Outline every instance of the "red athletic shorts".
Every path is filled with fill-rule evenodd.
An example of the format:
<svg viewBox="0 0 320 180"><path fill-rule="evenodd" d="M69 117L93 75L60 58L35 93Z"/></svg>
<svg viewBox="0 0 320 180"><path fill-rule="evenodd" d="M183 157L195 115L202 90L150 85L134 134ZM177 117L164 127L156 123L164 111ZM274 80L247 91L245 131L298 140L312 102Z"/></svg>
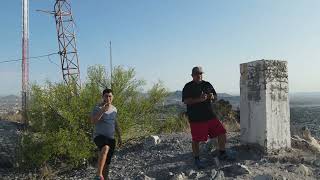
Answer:
<svg viewBox="0 0 320 180"><path fill-rule="evenodd" d="M226 131L222 123L216 118L211 120L202 122L190 122L190 126L191 130L192 138L193 141L207 141L209 135L210 138L214 138L218 136L226 133Z"/></svg>

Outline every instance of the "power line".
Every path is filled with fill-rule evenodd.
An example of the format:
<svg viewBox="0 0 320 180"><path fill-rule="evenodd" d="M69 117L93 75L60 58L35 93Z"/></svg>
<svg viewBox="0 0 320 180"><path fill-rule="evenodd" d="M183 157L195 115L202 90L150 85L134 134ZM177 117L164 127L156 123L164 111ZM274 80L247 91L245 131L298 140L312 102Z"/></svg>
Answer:
<svg viewBox="0 0 320 180"><path fill-rule="evenodd" d="M30 57L25 59L40 59L38 58L48 57L48 58L53 55L60 54L58 52L56 53L52 53L44 55ZM22 58L18 59L14 59L2 61L0 61L0 64L4 63L8 63L13 62L22 61Z"/></svg>
<svg viewBox="0 0 320 180"><path fill-rule="evenodd" d="M53 64L59 67L60 69L60 67L57 63L53 62L50 58L50 56L48 56L48 60Z"/></svg>

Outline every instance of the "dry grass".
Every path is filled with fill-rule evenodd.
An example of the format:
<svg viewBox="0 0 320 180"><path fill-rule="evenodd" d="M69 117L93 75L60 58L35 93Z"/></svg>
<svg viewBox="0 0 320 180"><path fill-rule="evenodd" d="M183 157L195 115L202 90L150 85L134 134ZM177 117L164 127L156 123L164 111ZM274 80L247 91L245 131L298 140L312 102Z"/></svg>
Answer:
<svg viewBox="0 0 320 180"><path fill-rule="evenodd" d="M1 115L0 119L4 120L8 120L9 121L22 123L22 115L19 113L9 113L7 114Z"/></svg>
<svg viewBox="0 0 320 180"><path fill-rule="evenodd" d="M239 132L240 130L240 124L234 119L229 119L231 120L227 120L223 122L224 127L225 127L228 132Z"/></svg>

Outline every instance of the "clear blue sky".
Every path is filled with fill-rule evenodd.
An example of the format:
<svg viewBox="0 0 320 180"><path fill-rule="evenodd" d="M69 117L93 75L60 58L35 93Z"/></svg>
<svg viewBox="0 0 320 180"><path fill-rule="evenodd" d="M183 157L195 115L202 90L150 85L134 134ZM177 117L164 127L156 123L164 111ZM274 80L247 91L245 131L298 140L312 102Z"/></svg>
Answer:
<svg viewBox="0 0 320 180"><path fill-rule="evenodd" d="M274 59L287 60L289 64L290 92L320 91L320 0L244 0L238 1L232 0L111 0L73 0L72 5L74 17L77 25L76 31L82 79L85 79L87 66L98 64L107 64L108 57L107 42L111 40L113 45L113 64L136 68L138 78L145 79L148 84L146 88L161 79L169 90L181 90L185 83L191 79L191 68L196 65L203 65L205 72L204 78L212 83L218 92L239 93L239 64L259 59ZM30 57L58 51L56 32L54 18L49 15L37 12L36 9L53 10L54 0L30 0ZM0 61L11 59L21 58L21 0L3 1L0 10L1 21L0 36ZM14 63L0 64L0 94L19 94L21 85L21 63ZM42 83L47 79L54 81L62 81L61 69L44 58L40 60L34 60L30 62L30 82ZM59 56L55 56L51 59L59 64Z"/></svg>

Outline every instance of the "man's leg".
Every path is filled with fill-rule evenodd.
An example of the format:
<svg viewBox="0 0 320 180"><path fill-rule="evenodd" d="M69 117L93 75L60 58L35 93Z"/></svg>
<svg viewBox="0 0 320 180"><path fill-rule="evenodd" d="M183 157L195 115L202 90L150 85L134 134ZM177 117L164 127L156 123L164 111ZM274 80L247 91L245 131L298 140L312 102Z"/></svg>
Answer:
<svg viewBox="0 0 320 180"><path fill-rule="evenodd" d="M199 145L201 141L206 141L208 137L208 127L207 122L190 122L191 131L192 139L192 147L195 165L200 169L205 168L204 164L200 161L199 154L200 156L200 150Z"/></svg>
<svg viewBox="0 0 320 180"><path fill-rule="evenodd" d="M219 151L225 151L226 138L226 134L222 134L218 136L218 147L219 145L218 149L219 147Z"/></svg>
<svg viewBox="0 0 320 180"><path fill-rule="evenodd" d="M102 147L99 157L98 162L98 174L99 176L103 176L103 171L107 157L110 147L107 145L106 145Z"/></svg>
<svg viewBox="0 0 320 180"><path fill-rule="evenodd" d="M199 157L200 151L199 145L201 141L207 141L208 135L208 123L206 122L190 122L190 126L192 138L192 148L194 157Z"/></svg>
<svg viewBox="0 0 320 180"><path fill-rule="evenodd" d="M193 156L196 157L194 158L199 157L200 150L199 145L199 141L192 141L192 144Z"/></svg>
<svg viewBox="0 0 320 180"><path fill-rule="evenodd" d="M200 155L200 150L199 145L200 147L199 143L200 145L199 141L194 141L193 139L192 143L192 147L194 160L195 165L198 169L202 169L206 167L205 166L200 160L199 153Z"/></svg>
<svg viewBox="0 0 320 180"><path fill-rule="evenodd" d="M227 154L225 149L226 139L226 133L224 134L222 134L218 136L219 152L219 157L217 157L221 160L233 160L235 159L235 155L234 154L230 152Z"/></svg>
<svg viewBox="0 0 320 180"><path fill-rule="evenodd" d="M218 141L218 148L221 154L225 153L226 137L226 131L222 123L218 119L214 119L209 121L209 134L210 138L214 138L217 137Z"/></svg>
<svg viewBox="0 0 320 180"><path fill-rule="evenodd" d="M103 172L103 176L105 179L106 180L110 179L108 178L109 174L109 164L105 164Z"/></svg>
<svg viewBox="0 0 320 180"><path fill-rule="evenodd" d="M104 175L105 180L108 180L109 178L109 171L112 158L115 150L116 142L117 141L113 140L109 139L109 150L107 155L107 159L106 159L103 172L103 177Z"/></svg>

